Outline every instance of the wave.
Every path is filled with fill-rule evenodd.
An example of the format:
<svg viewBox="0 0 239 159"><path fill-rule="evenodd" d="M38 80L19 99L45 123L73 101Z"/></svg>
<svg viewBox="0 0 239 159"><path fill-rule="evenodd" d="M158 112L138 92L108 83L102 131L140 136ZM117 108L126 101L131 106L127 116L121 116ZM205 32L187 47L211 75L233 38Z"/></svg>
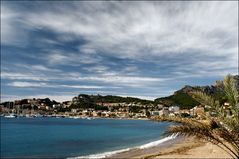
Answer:
<svg viewBox="0 0 239 159"><path fill-rule="evenodd" d="M164 142L174 139L178 136L178 134L174 134L172 135L159 140L151 142L147 144L140 146L139 149L144 149L156 146Z"/></svg>
<svg viewBox="0 0 239 159"><path fill-rule="evenodd" d="M85 158L90 159L99 159L109 157L115 154L116 154L124 152L128 151L132 148L125 148L127 149L123 149L114 151L107 152L96 154L89 155L76 157L71 157L67 159L87 159Z"/></svg>
<svg viewBox="0 0 239 159"><path fill-rule="evenodd" d="M109 157L116 154L128 151L134 149L145 149L153 147L161 144L167 141L174 139L178 136L178 134L174 134L172 135L159 140L148 143L137 147L128 148L124 149L116 150L117 151L112 151L101 153L89 155L84 156L72 157L67 158L69 159L87 159L85 158L90 159L99 159Z"/></svg>

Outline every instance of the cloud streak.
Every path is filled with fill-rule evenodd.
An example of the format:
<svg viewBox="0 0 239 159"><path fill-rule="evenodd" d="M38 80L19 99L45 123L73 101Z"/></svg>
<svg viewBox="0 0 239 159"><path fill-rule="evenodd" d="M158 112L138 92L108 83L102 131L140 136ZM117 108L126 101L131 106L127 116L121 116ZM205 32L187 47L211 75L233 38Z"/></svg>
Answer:
<svg viewBox="0 0 239 159"><path fill-rule="evenodd" d="M36 87L47 88L45 87L54 88L60 88L58 87L65 88L71 88L88 89L97 89L112 88L110 89L115 88L120 88L118 87L109 87L101 86L85 85L68 85L56 84L52 84L40 82L28 82L16 81L14 82L8 84L8 85L13 87L26 88L32 88Z"/></svg>
<svg viewBox="0 0 239 159"><path fill-rule="evenodd" d="M25 89L32 87L50 87L49 83L66 89L92 89L92 93L99 91L115 91L119 94L130 94L136 96L143 96L142 90L153 96L168 94L159 92L153 89L157 88L163 91L181 88L185 83L193 85L203 83L211 84L211 82L229 73L237 74L238 60L238 3L233 1L227 2L216 1L168 2L161 1L157 2L86 2L82 1L72 2L34 2L30 3L20 2L13 3L4 1L1 7L2 11L1 18L1 44L3 48L2 54L3 68L2 74L3 84L3 93L8 94L14 94L13 87Z"/></svg>
<svg viewBox="0 0 239 159"><path fill-rule="evenodd" d="M173 4L149 3L142 2L138 3L127 2L117 3L93 3L95 2L85 3L81 2L73 8L78 12L64 11L61 8L55 7L51 10L39 13L28 14L26 22L34 26L37 26L54 30L61 34L65 35L73 34L87 41L88 42L79 48L83 50L92 50L89 52L98 52L99 50L110 55L113 51L118 56L127 58L144 57L149 54L156 56L167 54L178 54L194 50L199 50L204 54L213 54L220 55L225 53L219 50L229 42L234 40L234 44L230 42L231 47L237 47L235 31L237 33L237 7L232 6L239 5L235 2L192 2L188 4L184 2L178 4L178 9L177 13L171 13L175 8ZM236 52L227 52L232 56ZM112 5L115 11L110 10ZM59 15L61 15L61 21L59 21Z"/></svg>

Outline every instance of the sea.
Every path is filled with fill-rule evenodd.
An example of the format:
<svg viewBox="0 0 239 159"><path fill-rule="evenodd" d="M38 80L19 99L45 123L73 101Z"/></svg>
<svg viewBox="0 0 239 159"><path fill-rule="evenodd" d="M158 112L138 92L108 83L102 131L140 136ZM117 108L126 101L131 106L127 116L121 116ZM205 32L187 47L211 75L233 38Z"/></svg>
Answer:
<svg viewBox="0 0 239 159"><path fill-rule="evenodd" d="M130 150L132 148L138 148L142 149L157 145L173 138L173 136L165 137L163 134L171 124L166 122L158 122L146 120L135 120L113 119L83 119L61 118L46 117L30 118L26 118L22 117L18 118L7 118L1 117L1 158L45 158L100 158L109 157L114 154Z"/></svg>

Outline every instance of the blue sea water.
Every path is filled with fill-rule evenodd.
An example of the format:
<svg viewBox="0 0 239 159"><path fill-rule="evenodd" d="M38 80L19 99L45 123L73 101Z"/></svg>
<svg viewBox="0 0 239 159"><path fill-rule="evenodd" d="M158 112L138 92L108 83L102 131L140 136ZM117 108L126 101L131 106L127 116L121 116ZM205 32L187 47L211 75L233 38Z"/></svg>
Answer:
<svg viewBox="0 0 239 159"><path fill-rule="evenodd" d="M1 118L1 157L56 157L61 158L82 156L118 150L142 145L162 138L162 135L170 124L163 122L164 123L150 121L138 120L127 120L105 119L96 119L92 120L82 119L58 118L51 118Z"/></svg>

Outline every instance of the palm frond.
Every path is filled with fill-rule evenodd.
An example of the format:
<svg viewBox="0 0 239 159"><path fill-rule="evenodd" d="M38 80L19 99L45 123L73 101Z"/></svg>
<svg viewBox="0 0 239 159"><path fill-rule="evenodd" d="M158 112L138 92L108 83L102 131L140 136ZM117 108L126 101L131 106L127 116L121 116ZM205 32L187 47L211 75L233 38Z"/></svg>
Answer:
<svg viewBox="0 0 239 159"><path fill-rule="evenodd" d="M222 109L222 107L220 107L219 101L215 100L210 96L203 92L197 91L191 93L193 98L203 105L211 107L210 108L212 113L213 112L217 114L215 115L221 115Z"/></svg>
<svg viewBox="0 0 239 159"><path fill-rule="evenodd" d="M234 78L230 75L227 75L224 80L223 84L225 96L230 104L230 107L226 108L220 105L219 101L216 100L212 97L203 92L196 91L191 93L193 98L203 105L210 107L209 114L205 117L207 121L198 121L195 119L190 118L168 117L159 117L154 119L160 121L164 121L178 123L180 123L169 128L169 130L165 133L168 135L177 133L186 136L194 136L201 139L208 141L216 145L221 148L233 157L235 158L239 158L239 110L238 106L239 100L238 91L237 91ZM232 114L230 115L226 114L229 110ZM209 115L213 113L215 115Z"/></svg>
<svg viewBox="0 0 239 159"><path fill-rule="evenodd" d="M212 143L216 145L225 151L230 155L233 157L237 157L239 156L239 152L238 143L234 141L238 141L236 137L236 134L234 134L225 129L222 129L225 131L221 131L221 124L213 120L209 121L200 122L196 120L176 117L177 118L169 117L161 117L156 120L161 121L166 121L170 122L181 123L181 125L171 126L165 134L167 135L178 134L184 136L194 136L200 139L201 140L205 140ZM232 147L231 147L227 145L232 145Z"/></svg>
<svg viewBox="0 0 239 159"><path fill-rule="evenodd" d="M233 77L234 76L228 75L224 78L223 85L224 83L224 90L229 101L232 106L235 106L238 102L238 92L236 88L236 82Z"/></svg>

